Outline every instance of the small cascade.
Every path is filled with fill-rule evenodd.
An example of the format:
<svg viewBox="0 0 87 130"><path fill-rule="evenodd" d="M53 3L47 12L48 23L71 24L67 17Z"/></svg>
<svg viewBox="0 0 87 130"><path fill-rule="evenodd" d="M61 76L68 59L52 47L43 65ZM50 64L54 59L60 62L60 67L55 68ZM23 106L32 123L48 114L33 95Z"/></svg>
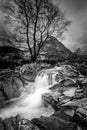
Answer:
<svg viewBox="0 0 87 130"><path fill-rule="evenodd" d="M49 89L49 88L56 84L58 81L59 82L59 81L61 77L58 78L58 80L57 82L56 79L56 75L59 73L57 72L63 69L61 67L57 67L55 68L44 70L44 71L39 73L36 77L35 81L32 85L31 87L29 84L29 90L31 89L30 93L27 93L23 94L23 96L15 100L8 101L8 104L9 104L10 101L10 105L7 105L2 109L0 111L0 117L4 119L4 118L8 118L12 116L20 115L25 118L30 119L34 118L39 117L42 115L46 115L47 116L51 115L54 111L52 107L49 104L48 106L44 105L44 103L42 99L42 95L46 93L50 93L53 91Z"/></svg>
<svg viewBox="0 0 87 130"><path fill-rule="evenodd" d="M48 76L48 84L51 86L56 84L57 83L56 78L56 74L58 73L49 73Z"/></svg>
<svg viewBox="0 0 87 130"><path fill-rule="evenodd" d="M42 95L45 93L50 93L51 90L49 90L50 86L52 85L54 80L53 79L53 75L51 74L49 79L49 75L45 73L42 72L41 74L37 75L35 82L33 85L32 87L31 85L31 89L35 89L33 91L33 93L31 93L23 95L23 97L21 98L15 99L17 100L12 100L8 101L8 103L9 105L9 102L11 102L10 105L7 106L9 107L4 107L4 108L0 110L0 117L4 119L4 118L8 118L12 116L21 115L23 117L28 118L26 119L31 119L36 117L40 117L41 115L45 115L46 113L46 116L51 114L55 111L53 109L49 104L48 107L45 106L42 99Z"/></svg>
<svg viewBox="0 0 87 130"><path fill-rule="evenodd" d="M38 74L35 81L35 87L36 89L43 88L47 88L49 86L48 79L48 75L42 73L42 74L38 76Z"/></svg>

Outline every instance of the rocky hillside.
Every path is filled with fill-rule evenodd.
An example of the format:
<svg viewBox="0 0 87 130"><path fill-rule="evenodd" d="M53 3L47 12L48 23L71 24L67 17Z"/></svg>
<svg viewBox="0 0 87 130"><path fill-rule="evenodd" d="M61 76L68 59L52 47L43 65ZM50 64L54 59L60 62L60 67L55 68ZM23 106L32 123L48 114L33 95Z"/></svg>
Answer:
<svg viewBox="0 0 87 130"><path fill-rule="evenodd" d="M55 37L51 36L50 40L48 40L42 50L41 54L47 58L48 59L62 60L67 59L72 53L69 49L65 47L62 43L58 41Z"/></svg>
<svg viewBox="0 0 87 130"><path fill-rule="evenodd" d="M8 68L12 66L19 65L18 61L19 62L21 59L22 61L23 52L20 50L13 44L12 43L11 41L5 41L2 39L0 39L1 40L0 43L0 69L3 69Z"/></svg>
<svg viewBox="0 0 87 130"><path fill-rule="evenodd" d="M0 56L5 56L10 54L11 52L11 54L18 55L19 56L21 51L12 43L14 42L12 42L8 39L4 38L6 39L0 37Z"/></svg>

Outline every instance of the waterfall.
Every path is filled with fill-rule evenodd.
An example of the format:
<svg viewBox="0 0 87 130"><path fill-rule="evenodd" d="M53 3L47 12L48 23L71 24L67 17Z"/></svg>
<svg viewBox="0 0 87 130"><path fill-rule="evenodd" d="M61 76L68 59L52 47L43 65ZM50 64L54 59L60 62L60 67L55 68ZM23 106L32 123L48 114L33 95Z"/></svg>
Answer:
<svg viewBox="0 0 87 130"><path fill-rule="evenodd" d="M42 95L46 93L48 93L52 94L52 90L48 89L57 83L59 83L63 78L62 79L61 74L63 71L66 72L63 67L55 67L53 68L44 70L39 73L36 77L35 81L31 86L29 83L28 87L30 91L30 93L28 93L26 92L22 97L14 99L15 100L8 101L3 109L0 109L0 117L4 119L4 118L8 118L14 116L19 115L25 118L30 119L34 118L38 117L37 118L41 116L41 115L45 116L49 116L50 115L54 112L53 108L49 105L44 105L44 103L42 99ZM69 96L74 94L75 92L75 88L71 90L71 87L69 91L68 90L64 92L64 94ZM56 94L58 95L58 91L57 94L56 92L54 93L53 91L53 94ZM57 76L57 80L56 82L56 78Z"/></svg>
<svg viewBox="0 0 87 130"><path fill-rule="evenodd" d="M50 87L53 83L52 79L53 80L52 75L51 74L50 84L49 81L49 75L45 73L40 73L42 74L37 75L36 79L33 85L32 87L31 85L31 89L34 89L33 93L31 93L23 95L24 96L15 100L10 101L7 103L9 104L9 102L11 102L10 105L8 105L7 106L0 110L0 117L4 119L4 118L8 118L12 116L21 115L23 117L28 118L26 119L31 119L36 117L40 117L42 115L48 115L52 114L54 110L53 109L49 104L48 107L45 107L45 105L43 105L42 94L46 93L50 93L51 90L49 90Z"/></svg>

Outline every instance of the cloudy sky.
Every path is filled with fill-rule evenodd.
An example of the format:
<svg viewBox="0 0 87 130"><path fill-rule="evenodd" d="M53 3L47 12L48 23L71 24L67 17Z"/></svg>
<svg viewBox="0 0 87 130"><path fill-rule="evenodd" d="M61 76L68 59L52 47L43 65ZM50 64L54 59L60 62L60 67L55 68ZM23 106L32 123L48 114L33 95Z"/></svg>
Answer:
<svg viewBox="0 0 87 130"><path fill-rule="evenodd" d="M65 13L68 19L72 21L72 23L70 27L69 26L68 31L65 35L65 37L64 41L63 41L66 46L73 50L79 47L81 47L85 52L87 49L87 0L54 0L54 2L56 5L59 4L59 6L64 12L65 10Z"/></svg>
<svg viewBox="0 0 87 130"><path fill-rule="evenodd" d="M83 51L86 51L87 49L87 0L52 0L57 7L58 4L60 8L65 12L66 16L69 19L67 20L71 20L72 22L68 29L68 32L65 33L65 38L63 42L66 46L72 50L75 50L80 47L80 49L81 47ZM0 11L0 23L1 23L2 15ZM0 24L1 25L2 27L2 24ZM7 0L3 0L5 1Z"/></svg>

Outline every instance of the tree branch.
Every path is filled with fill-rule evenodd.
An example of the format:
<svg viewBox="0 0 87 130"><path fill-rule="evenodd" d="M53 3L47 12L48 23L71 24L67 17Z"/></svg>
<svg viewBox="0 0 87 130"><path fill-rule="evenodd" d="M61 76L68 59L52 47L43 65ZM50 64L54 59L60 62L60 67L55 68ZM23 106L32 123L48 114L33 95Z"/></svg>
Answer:
<svg viewBox="0 0 87 130"><path fill-rule="evenodd" d="M26 10L26 0L25 1L24 5L24 9L26 20L27 24L26 31L27 38L27 42L31 56L31 59L33 57L32 50L30 46L28 32L29 34L29 23L28 16Z"/></svg>
<svg viewBox="0 0 87 130"><path fill-rule="evenodd" d="M37 56L38 56L41 49L46 42L49 37L49 35L47 31L47 35L44 41L42 41L42 34L41 36L41 40L38 46Z"/></svg>

